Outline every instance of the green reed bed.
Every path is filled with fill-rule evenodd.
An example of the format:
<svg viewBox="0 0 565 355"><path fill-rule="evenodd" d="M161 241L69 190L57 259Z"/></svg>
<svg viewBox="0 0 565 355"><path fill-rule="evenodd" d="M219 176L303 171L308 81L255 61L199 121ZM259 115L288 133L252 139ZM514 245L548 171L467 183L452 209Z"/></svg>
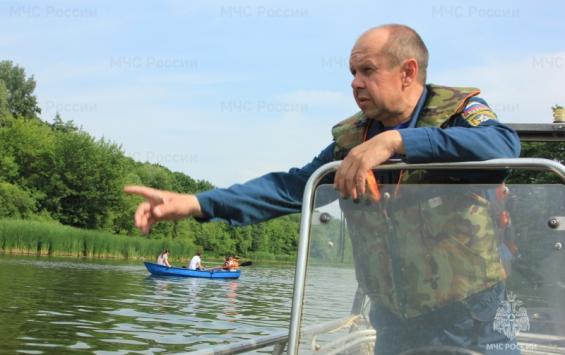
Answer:
<svg viewBox="0 0 565 355"><path fill-rule="evenodd" d="M157 239L148 239L143 237L115 235L107 232L84 230L52 223L24 220L0 219L0 251L6 253L33 254L59 256L65 255L72 256L79 256L99 258L105 257L122 258L155 258L164 248L168 248L171 252L173 259L180 258L186 258L194 254L197 248L193 243L187 240Z"/></svg>

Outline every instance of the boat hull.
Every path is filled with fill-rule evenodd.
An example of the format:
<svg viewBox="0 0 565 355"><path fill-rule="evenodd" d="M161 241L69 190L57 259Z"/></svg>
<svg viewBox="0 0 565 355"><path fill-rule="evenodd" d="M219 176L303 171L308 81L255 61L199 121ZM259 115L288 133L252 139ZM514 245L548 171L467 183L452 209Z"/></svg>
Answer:
<svg viewBox="0 0 565 355"><path fill-rule="evenodd" d="M170 276L191 277L196 278L229 279L236 279L240 277L240 271L230 271L218 270L214 271L198 270L191 270L184 268L173 267L169 267L153 263L147 262L143 262L149 272L153 275L166 276Z"/></svg>

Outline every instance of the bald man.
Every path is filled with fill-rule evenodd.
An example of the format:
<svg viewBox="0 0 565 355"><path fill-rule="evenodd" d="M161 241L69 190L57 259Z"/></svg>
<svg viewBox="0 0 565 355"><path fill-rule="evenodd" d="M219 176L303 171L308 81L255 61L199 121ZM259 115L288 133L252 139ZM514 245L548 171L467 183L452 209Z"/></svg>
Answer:
<svg viewBox="0 0 565 355"><path fill-rule="evenodd" d="M300 212L304 187L311 174L323 164L337 160L344 160L331 179L342 198L341 202L350 226L359 217L347 212L347 201L357 200L367 195L367 179L374 173L370 170L392 158L400 158L409 163L476 161L498 158L518 157L520 150L519 138L513 130L497 121L496 116L484 100L477 97L479 90L472 88L456 88L426 84L428 51L420 36L411 28L401 25L386 25L371 29L361 35L352 48L350 59L353 95L360 111L332 128L333 142L309 163L300 168L293 168L286 172L273 172L245 183L192 195L188 195L136 186L125 187L126 192L141 195L147 200L138 207L135 217L136 226L146 234L156 221L192 217L202 221L221 220L235 226L257 223L287 214ZM480 235L487 240L477 252L485 258L488 274L469 269L457 275L460 265L473 265L465 257L456 253L451 256L456 265L440 263L433 280L418 268L428 267L429 257L442 245L434 245L410 250L419 256L415 276L417 283L410 283L403 267L408 261L394 257L405 249L394 250L386 241L387 230L376 233L386 222L383 216L371 216L375 223L356 231L350 230L359 284L372 301L371 320L378 333L375 354L397 354L403 351L429 345L446 345L492 353L486 349L501 349L504 354L518 353L515 346L504 347L513 343L501 333L493 331L493 320L498 306L505 297L503 266L499 264L493 230ZM435 174L435 182L482 182L503 181L506 172L491 173L488 177L481 173L447 174ZM417 174L379 171L375 176L383 184L426 183L431 182ZM463 287L453 279L436 280L447 275L455 275L459 281L464 277ZM410 295L416 291L427 296L419 299ZM372 253L379 244L380 260ZM487 224L488 211L480 210ZM468 235L466 241L475 240L478 235ZM374 233L373 239L362 237ZM376 268L368 274L366 267ZM406 248L414 248L413 244L407 243ZM438 298L439 293L451 296ZM399 244L407 241L399 237ZM392 290L406 290L403 294ZM451 212L446 210L446 219Z"/></svg>

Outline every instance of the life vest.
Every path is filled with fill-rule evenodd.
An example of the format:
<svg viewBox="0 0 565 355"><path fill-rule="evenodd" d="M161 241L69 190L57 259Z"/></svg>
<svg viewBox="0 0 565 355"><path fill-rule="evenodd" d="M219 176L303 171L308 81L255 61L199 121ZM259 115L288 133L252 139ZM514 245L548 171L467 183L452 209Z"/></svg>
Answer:
<svg viewBox="0 0 565 355"><path fill-rule="evenodd" d="M416 317L454 301L463 300L469 296L492 286L507 278L497 249L498 239L495 220L488 200L473 192L461 193L461 189L444 185L434 188L432 184L422 190L421 185L432 182L427 178L433 175L420 171L404 171L397 187L376 202L373 198L370 207L348 200L339 200L347 222L353 249L357 279L360 286L373 302L384 306L402 318ZM461 113L471 98L481 91L473 88L454 88L428 85L428 96L415 127L447 127L453 117ZM332 131L336 145L333 156L337 160L343 159L351 149L363 142L369 120L360 112L336 125Z"/></svg>

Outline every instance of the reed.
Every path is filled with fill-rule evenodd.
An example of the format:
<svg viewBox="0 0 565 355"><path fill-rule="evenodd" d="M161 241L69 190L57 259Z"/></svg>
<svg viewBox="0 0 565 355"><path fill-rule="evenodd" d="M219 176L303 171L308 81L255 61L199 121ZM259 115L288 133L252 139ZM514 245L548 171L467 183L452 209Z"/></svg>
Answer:
<svg viewBox="0 0 565 355"><path fill-rule="evenodd" d="M151 239L135 236L123 236L101 231L84 230L54 223L27 220L5 219L0 219L0 250L4 253L31 254L57 256L76 256L98 258L123 258L127 259L154 258L165 248L169 249L173 260L178 259L185 259L191 256L196 252L197 248L190 240L184 239L177 240L169 239Z"/></svg>

